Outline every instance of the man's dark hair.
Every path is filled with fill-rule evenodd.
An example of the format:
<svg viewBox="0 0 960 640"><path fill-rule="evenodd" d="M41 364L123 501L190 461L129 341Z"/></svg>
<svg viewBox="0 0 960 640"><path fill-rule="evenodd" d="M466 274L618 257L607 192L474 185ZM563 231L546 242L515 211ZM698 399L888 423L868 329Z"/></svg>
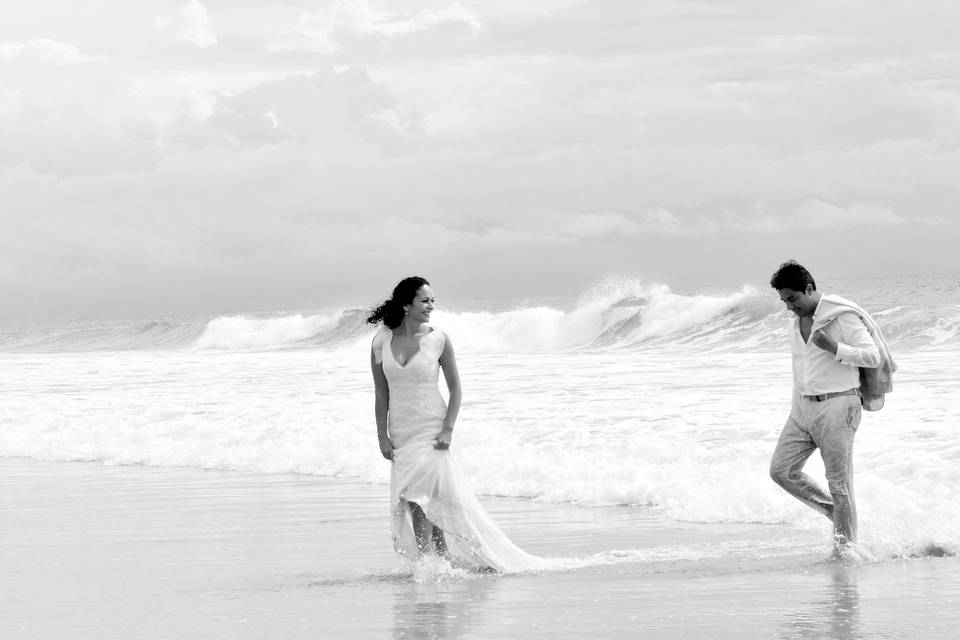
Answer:
<svg viewBox="0 0 960 640"><path fill-rule="evenodd" d="M771 287L777 290L784 289L790 289L796 291L804 291L809 283L816 291L816 284L814 278L807 269L794 260L791 259L781 264L771 278L770 283Z"/></svg>

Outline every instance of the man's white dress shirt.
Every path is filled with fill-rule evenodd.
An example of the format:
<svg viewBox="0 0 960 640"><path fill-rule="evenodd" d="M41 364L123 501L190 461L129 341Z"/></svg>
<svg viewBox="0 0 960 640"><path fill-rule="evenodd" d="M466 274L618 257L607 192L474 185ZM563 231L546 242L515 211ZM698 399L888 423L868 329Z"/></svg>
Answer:
<svg viewBox="0 0 960 640"><path fill-rule="evenodd" d="M822 317L818 323L822 297L814 313L810 337L820 328L838 343L836 356L814 344L812 340L804 342L800 331L799 316L792 320L790 331L790 341L793 359L794 389L800 395L817 395L848 390L859 387L859 367L878 367L880 360L879 351L862 320L854 312L842 312L824 326Z"/></svg>

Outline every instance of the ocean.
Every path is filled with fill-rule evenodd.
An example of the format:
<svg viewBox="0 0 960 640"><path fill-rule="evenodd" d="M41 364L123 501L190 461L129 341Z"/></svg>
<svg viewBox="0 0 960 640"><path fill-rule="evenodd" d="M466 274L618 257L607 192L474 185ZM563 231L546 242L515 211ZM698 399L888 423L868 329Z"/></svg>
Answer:
<svg viewBox="0 0 960 640"><path fill-rule="evenodd" d="M829 523L779 490L767 477L768 460L789 409L791 379L786 330L789 317L773 290L754 284L727 291L674 291L667 285L613 279L564 298L445 302L443 288L433 323L447 333L456 349L465 397L453 441L454 453L477 494L587 510L634 509L676 522L735 528L749 523L776 526L787 532L823 533L809 538L826 544ZM369 305L330 309L15 325L0 328L0 458L24 458L53 463L94 462L111 467L132 465L339 478L388 490L389 467L377 447L368 349L374 328L364 322ZM960 548L960 394L960 274L939 274L821 282L819 290L838 293L862 304L880 323L900 368L883 411L864 414L855 448L855 477L862 543L879 557L888 559L954 553ZM737 548L724 536L677 552L687 559L716 558ZM807 469L822 477L822 465L815 455Z"/></svg>

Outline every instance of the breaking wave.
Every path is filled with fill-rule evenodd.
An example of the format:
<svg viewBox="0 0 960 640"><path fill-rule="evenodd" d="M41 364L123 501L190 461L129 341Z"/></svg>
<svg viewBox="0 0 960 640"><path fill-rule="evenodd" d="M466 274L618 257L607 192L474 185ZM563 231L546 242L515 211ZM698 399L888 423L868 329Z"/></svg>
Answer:
<svg viewBox="0 0 960 640"><path fill-rule="evenodd" d="M598 286L588 295L564 305L522 305L494 310L436 310L433 321L456 339L458 348L465 351L534 353L584 348L623 349L662 344L710 349L759 350L782 347L789 316L774 293L747 286L728 294L690 295L675 293L665 285L647 285L634 281L617 281ZM44 327L0 328L0 351L34 351L159 350L182 349L239 351L308 348L339 348L368 340L373 328L365 322L366 309L349 308L322 312L229 315L217 317L52 324ZM864 299L864 306L878 318L889 342L909 349L960 344L960 305L872 306Z"/></svg>

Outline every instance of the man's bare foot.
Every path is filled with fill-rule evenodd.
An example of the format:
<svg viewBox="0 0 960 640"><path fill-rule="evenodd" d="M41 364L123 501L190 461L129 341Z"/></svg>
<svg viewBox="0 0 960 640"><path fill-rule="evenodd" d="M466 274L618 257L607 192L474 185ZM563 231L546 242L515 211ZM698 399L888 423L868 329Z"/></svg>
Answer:
<svg viewBox="0 0 960 640"><path fill-rule="evenodd" d="M834 538L834 545L831 557L836 560L843 562L873 562L877 561L877 557L865 547L855 542L847 540L845 536L837 534Z"/></svg>
<svg viewBox="0 0 960 640"><path fill-rule="evenodd" d="M846 560L855 559L852 550L851 544L843 534L835 534L833 537L833 548L831 557L836 560Z"/></svg>

